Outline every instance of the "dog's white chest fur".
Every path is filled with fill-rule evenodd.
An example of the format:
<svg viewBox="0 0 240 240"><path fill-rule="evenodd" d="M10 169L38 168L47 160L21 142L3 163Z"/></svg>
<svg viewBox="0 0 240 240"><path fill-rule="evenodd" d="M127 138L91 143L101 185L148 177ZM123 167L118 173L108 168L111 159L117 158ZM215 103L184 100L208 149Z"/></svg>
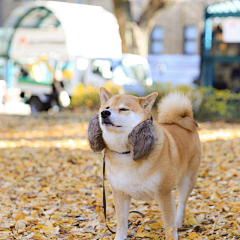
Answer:
<svg viewBox="0 0 240 240"><path fill-rule="evenodd" d="M129 150L127 134L123 133L119 133L117 134L114 132L108 132L103 130L103 137L107 143L109 148L110 149L119 152L125 152Z"/></svg>
<svg viewBox="0 0 240 240"><path fill-rule="evenodd" d="M107 160L108 179L113 187L117 190L119 190L129 195L133 198L140 200L148 201L153 200L156 192L156 190L159 185L161 177L159 173L155 174L149 175L149 169L148 165L149 165L148 161L144 162L140 164L131 158L130 154L120 154L114 153L114 160L109 161Z"/></svg>

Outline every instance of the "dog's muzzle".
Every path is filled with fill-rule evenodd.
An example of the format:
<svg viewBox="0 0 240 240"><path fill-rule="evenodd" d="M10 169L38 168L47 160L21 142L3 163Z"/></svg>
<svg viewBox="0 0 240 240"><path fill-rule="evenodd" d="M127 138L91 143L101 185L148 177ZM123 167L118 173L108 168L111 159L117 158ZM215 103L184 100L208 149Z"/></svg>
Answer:
<svg viewBox="0 0 240 240"><path fill-rule="evenodd" d="M111 112L109 110L105 110L101 112L102 122L104 125L109 126L109 125L114 126L114 125L109 118L111 116Z"/></svg>
<svg viewBox="0 0 240 240"><path fill-rule="evenodd" d="M110 116L111 114L111 112L109 110L105 110L101 112L101 117L104 119Z"/></svg>
<svg viewBox="0 0 240 240"><path fill-rule="evenodd" d="M114 125L110 118L111 114L111 111L107 110L105 110L101 112L102 124L106 126L121 127L123 126Z"/></svg>

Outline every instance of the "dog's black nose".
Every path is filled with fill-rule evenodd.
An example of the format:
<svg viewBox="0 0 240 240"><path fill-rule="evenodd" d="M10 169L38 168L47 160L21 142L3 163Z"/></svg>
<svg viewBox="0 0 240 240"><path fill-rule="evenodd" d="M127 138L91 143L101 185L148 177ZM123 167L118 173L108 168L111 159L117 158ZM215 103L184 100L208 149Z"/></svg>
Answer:
<svg viewBox="0 0 240 240"><path fill-rule="evenodd" d="M112 113L108 110L105 110L101 112L101 116L102 118L106 118L110 116L111 114Z"/></svg>

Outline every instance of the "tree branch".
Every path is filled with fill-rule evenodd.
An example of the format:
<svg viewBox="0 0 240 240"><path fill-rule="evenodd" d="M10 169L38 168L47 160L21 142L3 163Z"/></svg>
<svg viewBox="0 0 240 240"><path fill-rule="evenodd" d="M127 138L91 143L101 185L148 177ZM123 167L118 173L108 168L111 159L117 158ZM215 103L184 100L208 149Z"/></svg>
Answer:
<svg viewBox="0 0 240 240"><path fill-rule="evenodd" d="M125 53L131 52L132 50L130 45L129 47L129 38L132 38L132 36L127 36L131 33L130 29L131 30L129 25L133 20L132 14L130 6L130 1L128 0L113 0L114 5L115 15L118 21L119 26L119 30L122 41L122 51Z"/></svg>
<svg viewBox="0 0 240 240"><path fill-rule="evenodd" d="M167 1L168 0L150 0L149 3L141 15L141 17L138 23L139 26L143 29L149 31L151 31L155 23L158 16L159 10L165 8Z"/></svg>
<svg viewBox="0 0 240 240"><path fill-rule="evenodd" d="M118 12L123 13L127 16L127 20L129 21L133 21L132 16L131 8L130 5L130 1L128 0L113 0L114 7L115 11L115 14L120 13Z"/></svg>

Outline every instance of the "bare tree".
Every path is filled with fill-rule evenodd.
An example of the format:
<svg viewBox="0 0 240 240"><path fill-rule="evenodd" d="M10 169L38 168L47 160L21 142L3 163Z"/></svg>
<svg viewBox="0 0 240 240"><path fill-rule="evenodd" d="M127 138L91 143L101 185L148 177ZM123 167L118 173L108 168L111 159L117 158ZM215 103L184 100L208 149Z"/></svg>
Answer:
<svg viewBox="0 0 240 240"><path fill-rule="evenodd" d="M115 10L115 14L118 20L122 42L122 48L124 53L132 53L139 54L145 56L148 54L148 46L149 36L157 20L158 14L160 10L166 7L168 0L149 0L148 4L142 12L139 21L134 21L133 14L131 8L131 0L113 0Z"/></svg>

